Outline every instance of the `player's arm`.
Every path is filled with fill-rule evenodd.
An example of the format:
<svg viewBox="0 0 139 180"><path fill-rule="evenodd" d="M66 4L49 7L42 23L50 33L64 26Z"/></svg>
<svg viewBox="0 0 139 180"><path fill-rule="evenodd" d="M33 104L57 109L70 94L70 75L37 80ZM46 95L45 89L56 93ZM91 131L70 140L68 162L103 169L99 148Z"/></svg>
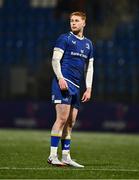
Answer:
<svg viewBox="0 0 139 180"><path fill-rule="evenodd" d="M67 90L68 88L67 82L65 81L61 71L61 66L60 62L62 58L64 51L62 49L58 48L54 48L52 59L52 64L53 70L58 80L59 84L61 90Z"/></svg>
<svg viewBox="0 0 139 180"><path fill-rule="evenodd" d="M82 102L84 102L88 101L91 97L92 86L93 78L93 74L94 70L93 67L93 63L94 59L92 57L89 61L86 73L86 90L83 95L82 100Z"/></svg>

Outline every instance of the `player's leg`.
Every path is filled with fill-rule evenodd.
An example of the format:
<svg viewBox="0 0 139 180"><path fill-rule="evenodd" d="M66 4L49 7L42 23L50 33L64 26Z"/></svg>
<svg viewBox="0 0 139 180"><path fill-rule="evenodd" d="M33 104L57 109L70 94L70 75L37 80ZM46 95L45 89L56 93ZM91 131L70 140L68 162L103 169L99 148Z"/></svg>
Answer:
<svg viewBox="0 0 139 180"><path fill-rule="evenodd" d="M62 154L67 153L69 153L70 149L71 135L72 129L76 121L76 118L78 113L78 109L71 107L69 116L67 121L64 127L61 140L62 150Z"/></svg>
<svg viewBox="0 0 139 180"><path fill-rule="evenodd" d="M62 162L69 165L76 167L84 167L84 166L79 164L71 159L70 152L71 135L72 129L76 121L76 118L78 113L78 109L72 107L70 111L70 114L68 120L65 125L63 131L61 140L62 148Z"/></svg>
<svg viewBox="0 0 139 180"><path fill-rule="evenodd" d="M62 104L56 104L55 109L56 107L56 120L52 128L51 133L51 142L50 155L48 159L48 163L58 165L62 165L62 163L58 160L57 156L57 152L60 138L61 138L63 129L68 119L70 112L71 105L70 107L70 105Z"/></svg>
<svg viewBox="0 0 139 180"><path fill-rule="evenodd" d="M64 127L61 140L62 150L62 159L63 161L64 157L70 155L70 149L71 139L71 135L72 129L75 123L78 112L78 109L74 108L72 108L71 107L70 114L66 123Z"/></svg>

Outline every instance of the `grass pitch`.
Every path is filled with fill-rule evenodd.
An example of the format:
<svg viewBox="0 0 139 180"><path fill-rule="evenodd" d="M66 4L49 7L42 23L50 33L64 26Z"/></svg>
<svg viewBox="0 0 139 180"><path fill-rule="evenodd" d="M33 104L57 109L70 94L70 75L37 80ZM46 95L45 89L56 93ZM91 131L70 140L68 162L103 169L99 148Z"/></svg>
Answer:
<svg viewBox="0 0 139 180"><path fill-rule="evenodd" d="M139 135L112 134L108 133L93 133L77 132L73 132L72 138L71 153L72 157L85 166L85 168L80 169L69 167L59 168L61 167L53 167L47 164L47 158L49 154L50 132L42 131L18 130L0 130L0 179L139 179Z"/></svg>

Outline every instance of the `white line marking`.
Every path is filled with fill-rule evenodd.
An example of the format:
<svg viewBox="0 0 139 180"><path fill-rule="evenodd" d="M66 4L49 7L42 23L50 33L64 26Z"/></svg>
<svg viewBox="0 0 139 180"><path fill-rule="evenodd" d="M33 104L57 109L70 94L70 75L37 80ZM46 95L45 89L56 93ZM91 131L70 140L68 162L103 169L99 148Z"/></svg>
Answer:
<svg viewBox="0 0 139 180"><path fill-rule="evenodd" d="M117 171L124 172L139 172L139 169L107 169L107 168L105 169L101 168L103 169L99 168L101 169L97 168L89 168L91 169L82 168L78 169L80 168L64 168L58 167L60 168L56 167L20 167L22 168L18 167L20 168L16 167L0 167L0 170L62 170L60 169L67 171L75 170L80 171L114 171L119 172Z"/></svg>

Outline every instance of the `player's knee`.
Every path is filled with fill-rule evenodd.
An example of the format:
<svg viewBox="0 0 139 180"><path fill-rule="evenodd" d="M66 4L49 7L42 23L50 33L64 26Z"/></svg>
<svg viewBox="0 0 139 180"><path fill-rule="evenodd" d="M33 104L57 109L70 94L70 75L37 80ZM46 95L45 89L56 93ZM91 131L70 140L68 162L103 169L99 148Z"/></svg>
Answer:
<svg viewBox="0 0 139 180"><path fill-rule="evenodd" d="M63 117L62 117L58 119L59 124L62 126L64 126L66 124L67 118Z"/></svg>

